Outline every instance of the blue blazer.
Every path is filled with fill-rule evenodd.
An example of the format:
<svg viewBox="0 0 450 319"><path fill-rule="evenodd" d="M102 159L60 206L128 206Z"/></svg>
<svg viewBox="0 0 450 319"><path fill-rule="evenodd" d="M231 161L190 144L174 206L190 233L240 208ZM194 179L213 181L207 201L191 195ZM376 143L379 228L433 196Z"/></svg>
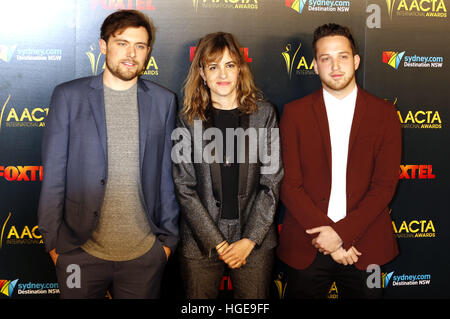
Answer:
<svg viewBox="0 0 450 319"><path fill-rule="evenodd" d="M97 76L78 79L58 85L53 92L42 143L42 159L44 170L38 213L38 224L47 252L55 248L57 253L64 253L79 247L89 239L99 220L107 179L107 151L106 126L103 84L103 73ZM178 222L179 208L175 196L172 175L171 149L172 145L171 134L175 125L177 109L175 94L149 81L139 79L137 88L139 117L140 193L151 230L163 244L173 251L178 242Z"/></svg>

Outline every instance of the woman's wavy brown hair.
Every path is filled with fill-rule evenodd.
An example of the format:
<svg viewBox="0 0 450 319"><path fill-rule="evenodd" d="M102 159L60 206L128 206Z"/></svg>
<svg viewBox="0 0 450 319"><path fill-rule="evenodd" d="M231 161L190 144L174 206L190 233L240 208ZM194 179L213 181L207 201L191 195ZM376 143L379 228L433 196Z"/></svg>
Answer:
<svg viewBox="0 0 450 319"><path fill-rule="evenodd" d="M208 63L220 61L226 48L229 50L230 55L236 63L240 70L237 85L237 101L239 110L246 114L250 114L257 110L256 100L257 101L262 99L262 92L255 86L252 74L239 45L235 37L231 33L218 32L206 35L198 42L194 57L190 67L188 75L184 83L184 90L183 107L182 112L190 123L195 119L199 119L203 121L207 120L207 108L211 104L209 88L204 83L203 79L200 74L200 70L205 67Z"/></svg>

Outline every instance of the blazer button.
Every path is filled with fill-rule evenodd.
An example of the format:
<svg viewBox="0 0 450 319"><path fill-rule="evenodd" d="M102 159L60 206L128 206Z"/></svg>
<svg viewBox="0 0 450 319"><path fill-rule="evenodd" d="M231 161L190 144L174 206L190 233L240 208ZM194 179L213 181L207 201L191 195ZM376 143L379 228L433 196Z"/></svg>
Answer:
<svg viewBox="0 0 450 319"><path fill-rule="evenodd" d="M100 182L101 185L105 185L105 181L103 178Z"/></svg>
<svg viewBox="0 0 450 319"><path fill-rule="evenodd" d="M98 217L98 211L96 211L92 213L95 215L93 216Z"/></svg>
<svg viewBox="0 0 450 319"><path fill-rule="evenodd" d="M326 202L328 200L326 198L322 198L321 200L322 202Z"/></svg>

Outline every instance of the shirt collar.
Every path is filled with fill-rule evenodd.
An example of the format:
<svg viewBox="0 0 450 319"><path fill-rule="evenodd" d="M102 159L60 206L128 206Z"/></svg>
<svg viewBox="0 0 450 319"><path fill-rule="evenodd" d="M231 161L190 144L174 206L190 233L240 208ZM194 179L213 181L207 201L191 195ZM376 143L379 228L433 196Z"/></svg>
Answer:
<svg viewBox="0 0 450 319"><path fill-rule="evenodd" d="M351 93L346 96L345 98L341 99L336 98L324 89L323 90L323 95L326 106L329 103L333 104L348 105L354 105L356 102L357 93L358 89L356 84L355 86Z"/></svg>

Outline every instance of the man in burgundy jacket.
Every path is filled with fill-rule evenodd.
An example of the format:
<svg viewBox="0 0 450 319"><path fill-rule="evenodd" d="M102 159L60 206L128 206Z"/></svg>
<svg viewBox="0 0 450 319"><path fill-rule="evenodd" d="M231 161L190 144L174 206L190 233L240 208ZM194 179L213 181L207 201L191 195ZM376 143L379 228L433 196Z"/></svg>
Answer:
<svg viewBox="0 0 450 319"><path fill-rule="evenodd" d="M315 29L313 45L315 56L314 69L321 79L322 88L307 96L285 105L280 124L285 175L282 183L281 198L286 207L277 255L288 266L286 298L325 298L333 282L337 284L340 298L380 298L382 288L369 288L366 283L368 275L367 266L371 264L382 265L392 260L399 252L394 235L388 207L396 188L401 155L401 129L394 106L364 91L356 84L355 74L360 62L355 43L348 28L333 24L328 24Z"/></svg>

